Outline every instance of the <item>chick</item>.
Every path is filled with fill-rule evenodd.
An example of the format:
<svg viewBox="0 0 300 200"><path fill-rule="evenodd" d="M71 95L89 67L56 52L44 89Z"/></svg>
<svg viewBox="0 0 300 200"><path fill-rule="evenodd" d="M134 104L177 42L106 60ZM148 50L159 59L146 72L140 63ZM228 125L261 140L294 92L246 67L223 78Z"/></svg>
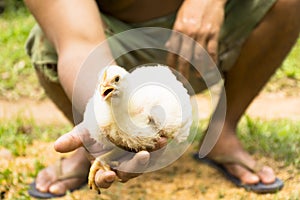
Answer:
<svg viewBox="0 0 300 200"><path fill-rule="evenodd" d="M112 162L123 155L120 149L133 152L138 152L143 150L152 151L161 137L169 139L175 139L179 142L185 141L189 134L190 126L192 122L192 116L190 100L186 90L169 69L165 66L150 66L138 68L131 73L118 66L109 66L103 70L99 77L99 81L93 96L88 102L84 116L84 123L88 130L92 138L103 145L105 149L111 150L107 153L97 157L91 167L89 175L89 185L91 189L96 189L100 194L100 190L96 185L94 181L96 173L99 169L106 171L111 170L110 166L119 164ZM161 79L164 80L162 85Z"/></svg>

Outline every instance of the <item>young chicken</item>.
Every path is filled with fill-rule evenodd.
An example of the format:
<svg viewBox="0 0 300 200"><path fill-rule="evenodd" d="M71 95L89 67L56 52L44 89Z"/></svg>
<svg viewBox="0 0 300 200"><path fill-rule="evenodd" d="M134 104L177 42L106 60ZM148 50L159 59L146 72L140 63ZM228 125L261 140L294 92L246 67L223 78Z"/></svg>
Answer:
<svg viewBox="0 0 300 200"><path fill-rule="evenodd" d="M103 145L105 149L112 149L107 153L97 157L91 167L89 175L89 187L100 192L94 181L96 172L100 169L105 171L109 170L114 160L122 156L120 149L133 152L138 152L143 150L152 151L160 137L165 137L169 139L174 139L179 142L183 142L187 139L192 121L192 115L190 99L186 89L183 86L176 78L167 66L154 66L140 67L136 69L131 73L118 66L110 66L104 69L99 77L99 82L93 96L88 102L84 116L84 123L88 130L92 138Z"/></svg>

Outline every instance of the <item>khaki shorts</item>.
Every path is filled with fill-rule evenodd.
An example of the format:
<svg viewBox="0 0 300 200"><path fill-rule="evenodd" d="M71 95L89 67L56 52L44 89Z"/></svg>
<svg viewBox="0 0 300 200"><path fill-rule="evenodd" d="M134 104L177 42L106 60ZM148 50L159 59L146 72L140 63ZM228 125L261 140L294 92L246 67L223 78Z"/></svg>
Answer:
<svg viewBox="0 0 300 200"><path fill-rule="evenodd" d="M221 72L229 70L234 64L239 55L241 47L251 32L258 24L276 1L277 0L269 0L265 1L259 0L242 1L240 0L229 0L226 5L225 12L225 20L221 30L219 41L219 61L218 66ZM57 67L52 67L57 64L58 57L54 48L42 32L37 24L32 30L26 44L26 50L34 66L44 73L51 81L59 82L57 74ZM171 29L176 17L176 13L167 16L141 23L134 23L130 24L126 23L107 15L102 14L102 19L106 25L105 32L106 36L109 37L127 30L143 27L159 27ZM117 63L127 69L146 63L160 63L164 64L166 52L162 52L161 50L145 49L131 52L117 58ZM113 55L119 55L121 49L123 51L132 43L137 41L135 37L129 38L131 37L126 38L126 43L112 37L109 43ZM159 38L162 45L167 41L168 37L160 37L159 32L157 37L150 36L146 34L142 35L143 41L151 46L151 43L155 43ZM205 88L204 81L192 76L190 82L193 86L195 93Z"/></svg>

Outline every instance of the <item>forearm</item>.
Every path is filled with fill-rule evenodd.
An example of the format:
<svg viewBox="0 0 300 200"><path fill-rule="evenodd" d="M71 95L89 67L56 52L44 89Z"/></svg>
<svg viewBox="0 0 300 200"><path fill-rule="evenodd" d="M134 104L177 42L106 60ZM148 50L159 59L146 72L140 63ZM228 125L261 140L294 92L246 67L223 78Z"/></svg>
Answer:
<svg viewBox="0 0 300 200"><path fill-rule="evenodd" d="M68 46L68 49L64 49L61 54L63 59L59 59L58 68L58 73L60 81L70 99L71 99L73 104L82 115L84 111L89 98L93 95L96 85L98 78L99 72L108 64L113 64L114 61L110 53L110 49L108 47L104 48L103 47L94 49L100 43L94 43L90 44L86 43L80 44L76 43ZM86 61L86 59L89 55L89 57Z"/></svg>
<svg viewBox="0 0 300 200"><path fill-rule="evenodd" d="M81 70L82 65L89 54L98 44L106 39L105 36L98 8L93 0L44 0L42 1L30 0L25 1L30 10L45 33L47 37L53 44L58 54L58 73L60 82L69 97L73 102L75 106L80 113L83 113L86 104L94 89L94 82L97 78L94 69L88 70ZM102 67L100 63L108 63L106 62L100 62L104 60L111 61L112 59L108 46L99 54L99 66L98 71L100 71ZM77 84L76 80L77 78L81 79L82 84ZM80 71L85 73L79 73Z"/></svg>

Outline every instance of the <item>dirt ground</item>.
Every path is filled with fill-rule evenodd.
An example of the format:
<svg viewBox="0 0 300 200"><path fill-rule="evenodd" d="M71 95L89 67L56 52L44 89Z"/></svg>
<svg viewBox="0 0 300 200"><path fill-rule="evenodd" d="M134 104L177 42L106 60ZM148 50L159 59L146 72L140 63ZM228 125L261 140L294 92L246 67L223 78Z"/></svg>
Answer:
<svg viewBox="0 0 300 200"><path fill-rule="evenodd" d="M86 186L81 189L67 195L60 199L88 199L123 200L147 199L151 200L204 199L299 199L300 195L300 172L290 166L285 167L283 163L267 158L262 155L255 155L256 158L261 160L268 165L273 167L277 174L285 183L284 189L278 193L261 195L250 192L247 192L243 189L235 187L232 183L226 181L220 173L204 164L197 163L191 155L197 151L195 146L191 146L182 157L171 165L161 170L155 172L147 173L125 184L117 183L107 190L102 190L103 194L100 196L89 190ZM251 105L247 112L251 116L267 119L282 118L287 118L295 120L300 120L300 104L299 97L295 96L288 97L280 93L272 94L266 93L260 95ZM16 115L21 115L25 117L33 117L38 124L63 124L69 123L48 99L39 102L35 102L31 100L24 100L17 102L0 101L0 118L11 118ZM40 142L33 142L35 143L27 148L28 155L25 157L7 158L5 162L1 162L2 167L9 166L13 164L18 166L17 170L28 169L33 168L32 160L38 159L47 166L62 156L53 150L52 143ZM210 100L205 96L198 96L200 118L205 118L209 115L210 107Z"/></svg>
<svg viewBox="0 0 300 200"><path fill-rule="evenodd" d="M263 93L258 96L251 104L246 112L249 116L254 117L265 119L273 119L286 118L294 120L300 120L300 94L298 95L288 96L284 93L276 92L278 93ZM61 123L63 124L68 122L64 116L56 107L51 101L47 99L39 101L36 101L25 99L15 102L6 101L0 99L0 118L11 118L17 115L21 115L23 117L33 118L39 124L52 124ZM204 119L208 117L211 111L211 107L210 97L207 95L197 95L196 97L199 114L199 119Z"/></svg>

